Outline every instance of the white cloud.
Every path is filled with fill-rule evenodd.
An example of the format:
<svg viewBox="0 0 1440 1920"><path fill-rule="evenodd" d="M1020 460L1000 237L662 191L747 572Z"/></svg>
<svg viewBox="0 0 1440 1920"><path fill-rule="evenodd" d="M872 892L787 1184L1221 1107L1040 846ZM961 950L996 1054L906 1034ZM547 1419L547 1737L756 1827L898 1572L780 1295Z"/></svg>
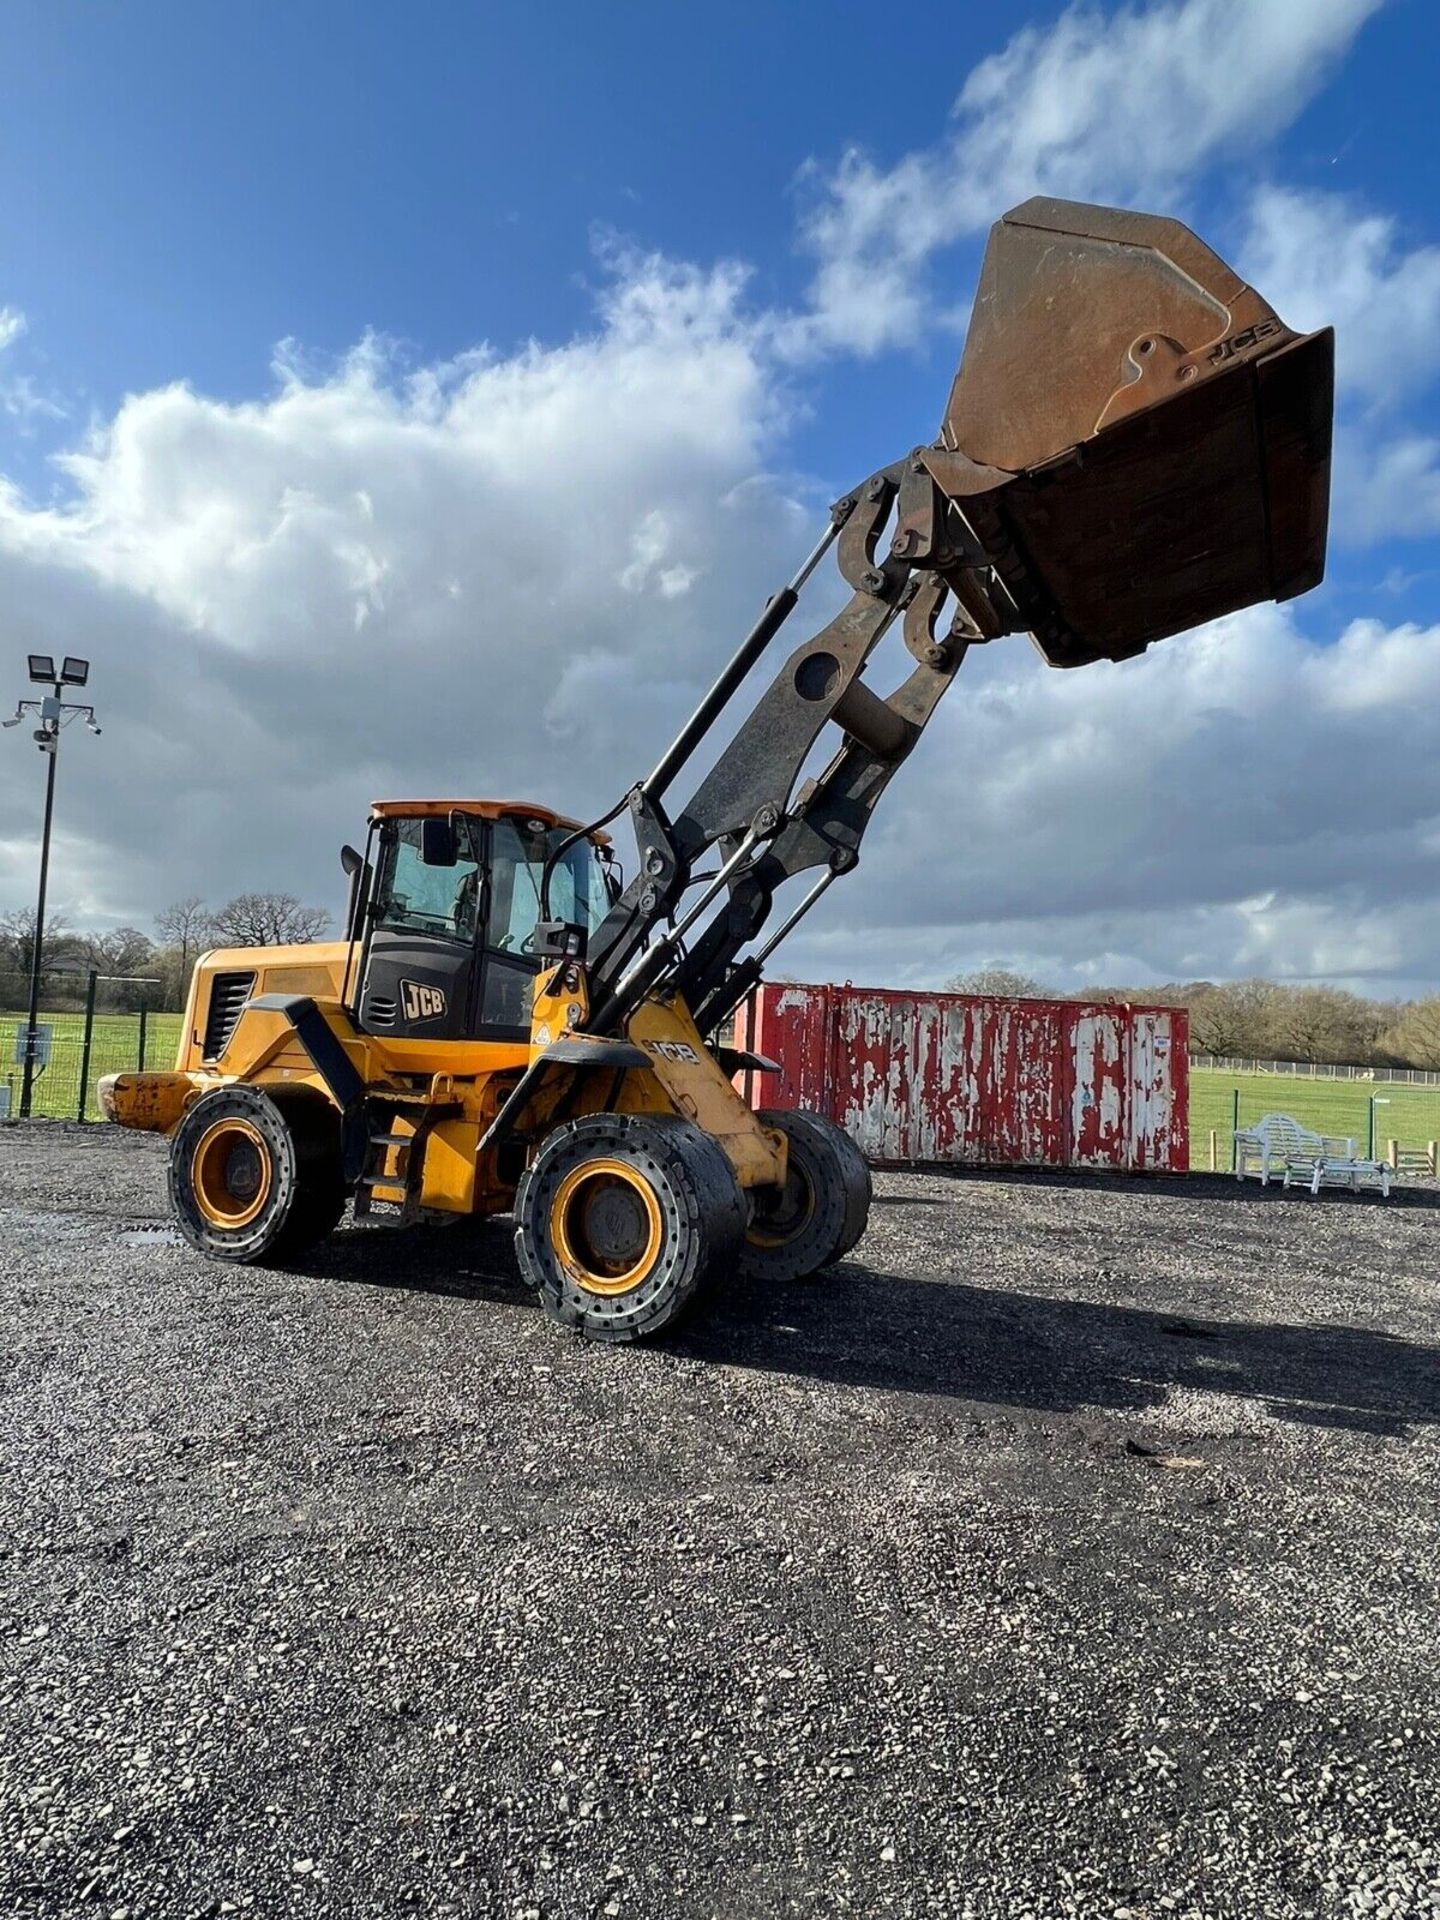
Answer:
<svg viewBox="0 0 1440 1920"><path fill-rule="evenodd" d="M1440 328L1440 245L1403 249L1396 220L1355 205L1343 197L1270 186L1258 191L1251 202L1249 231L1237 264L1292 326L1306 331L1330 324L1336 328L1337 384L1363 401L1383 408L1433 383L1440 374L1434 347Z"/></svg>
<svg viewBox="0 0 1440 1920"><path fill-rule="evenodd" d="M1393 539L1426 539L1440 532L1440 440L1424 434L1403 433L1387 438L1361 428L1342 429L1337 435L1332 512L1336 540L1361 545Z"/></svg>
<svg viewBox="0 0 1440 1920"><path fill-rule="evenodd" d="M1332 646L1318 647L1300 636L1289 610L1270 605L1159 645L1141 660L1060 674L1040 667L1023 643L1010 640L972 654L877 825L854 883L833 890L817 922L787 953L788 970L936 982L999 956L1060 985L1246 974L1440 981L1440 931L1432 905L1440 884L1440 628L1353 621Z"/></svg>
<svg viewBox="0 0 1440 1920"><path fill-rule="evenodd" d="M325 375L302 375L292 357L270 398L228 406L180 385L133 397L66 465L76 493L68 507L42 508L0 491L0 590L15 629L36 646L89 652L106 734L66 740L54 898L74 918L140 918L175 895L271 886L334 902L341 891L332 848L357 831L370 798L410 792L508 792L598 812L657 754L755 610L808 544L819 504L764 476L786 422L764 317L747 317L738 274L707 274L648 257L626 260L590 332L560 346L487 351L403 376L374 340ZM1357 621L1328 649L1304 641L1287 611L1266 607L1160 647L1143 661L1055 674L1017 638L979 650L882 811L857 877L837 889L782 963L793 970L933 981L999 954L1061 983L1270 970L1440 978L1440 940L1430 908L1440 876L1440 630ZM32 885L37 769L20 749L0 755L0 903L25 901Z"/></svg>
<svg viewBox="0 0 1440 1920"><path fill-rule="evenodd" d="M226 405L181 384L133 396L63 464L74 491L68 505L42 508L0 488L0 589L14 630L34 645L90 652L105 736L66 744L61 829L86 821L90 836L59 842L54 886L62 909L132 918L177 893L269 885L335 898L334 846L360 829L370 798L414 791L516 792L596 811L639 773L793 562L816 514L763 472L786 415L732 266L708 272L647 255L616 256L592 329L565 344L476 353L405 376L380 341L368 340L329 374L303 374L291 355L268 399ZM24 901L32 885L35 772L20 751L0 753L0 900Z"/></svg>
<svg viewBox="0 0 1440 1920"><path fill-rule="evenodd" d="M0 375L0 412L28 432L36 419L64 420L67 410L53 394L42 390L31 374L20 372ZM13 347L28 331L28 317L19 309L10 305L0 306L0 354Z"/></svg>
<svg viewBox="0 0 1440 1920"><path fill-rule="evenodd" d="M954 132L884 168L856 149L819 185L804 237L819 261L812 292L814 312L791 334L792 351L838 346L865 353L912 341L927 317L930 295L924 265L936 251L988 225L1000 211L1034 193L1157 206L1200 169L1240 144L1248 156L1293 120L1383 0L1169 0L1107 13L1091 6L1073 5L1049 28L1026 27L970 73L956 104Z"/></svg>
<svg viewBox="0 0 1440 1920"><path fill-rule="evenodd" d="M1422 430L1393 424L1398 409L1424 395L1440 378L1434 343L1440 335L1440 245L1404 246L1397 221L1340 196L1268 186L1256 192L1236 264L1292 326L1305 330L1329 324L1336 329L1336 366L1339 407L1335 468L1335 533L1338 541L1365 544L1391 538L1422 538L1440 531L1440 442Z"/></svg>

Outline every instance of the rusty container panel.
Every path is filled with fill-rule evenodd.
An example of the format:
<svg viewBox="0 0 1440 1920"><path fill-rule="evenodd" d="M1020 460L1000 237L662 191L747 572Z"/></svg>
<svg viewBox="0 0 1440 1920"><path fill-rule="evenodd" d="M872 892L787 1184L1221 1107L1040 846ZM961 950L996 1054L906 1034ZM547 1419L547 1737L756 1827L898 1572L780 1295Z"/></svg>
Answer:
<svg viewBox="0 0 1440 1920"><path fill-rule="evenodd" d="M1103 1006L1076 1010L1071 1037L1071 1092L1070 1163L1084 1167L1100 1167L1119 1164L1126 1135L1126 1057L1124 1009Z"/></svg>
<svg viewBox="0 0 1440 1920"><path fill-rule="evenodd" d="M1188 1165L1188 1020L1183 1010L785 983L760 987L740 1009L736 1042L777 1062L778 1073L743 1072L738 1082L753 1106L806 1108L827 1114L848 1131L875 1165L951 1164L1109 1168L1177 1172Z"/></svg>
<svg viewBox="0 0 1440 1920"><path fill-rule="evenodd" d="M1189 1047L1188 1013L1184 1010L1136 1008L1132 1015L1129 1163L1137 1169L1182 1170L1188 1167Z"/></svg>

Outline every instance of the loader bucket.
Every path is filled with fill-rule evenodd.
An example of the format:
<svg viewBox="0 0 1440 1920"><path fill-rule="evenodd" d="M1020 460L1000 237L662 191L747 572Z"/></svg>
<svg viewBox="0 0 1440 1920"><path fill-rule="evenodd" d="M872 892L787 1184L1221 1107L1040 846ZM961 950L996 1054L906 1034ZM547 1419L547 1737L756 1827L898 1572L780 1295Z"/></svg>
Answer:
<svg viewBox="0 0 1440 1920"><path fill-rule="evenodd" d="M1297 334L1184 225L1168 218L1035 198L1005 215L991 230L967 341L930 469L983 543L1016 610L1052 665L1134 655L1154 641L1260 600L1289 598L1318 583L1324 572L1333 394L1333 333Z"/></svg>

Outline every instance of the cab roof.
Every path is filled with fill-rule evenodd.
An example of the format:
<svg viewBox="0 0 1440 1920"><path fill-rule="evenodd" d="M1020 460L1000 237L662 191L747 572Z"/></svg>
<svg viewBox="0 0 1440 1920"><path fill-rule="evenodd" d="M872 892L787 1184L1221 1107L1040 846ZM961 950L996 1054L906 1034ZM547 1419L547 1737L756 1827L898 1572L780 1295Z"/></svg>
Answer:
<svg viewBox="0 0 1440 1920"><path fill-rule="evenodd" d="M372 803L371 822L392 818L411 818L447 815L457 813L491 819L509 816L542 821L547 827L574 830L581 828L582 823L570 817L559 814L550 808L527 801L472 799L423 799L419 800L385 800ZM598 844L608 844L608 836L597 832L590 837Z"/></svg>

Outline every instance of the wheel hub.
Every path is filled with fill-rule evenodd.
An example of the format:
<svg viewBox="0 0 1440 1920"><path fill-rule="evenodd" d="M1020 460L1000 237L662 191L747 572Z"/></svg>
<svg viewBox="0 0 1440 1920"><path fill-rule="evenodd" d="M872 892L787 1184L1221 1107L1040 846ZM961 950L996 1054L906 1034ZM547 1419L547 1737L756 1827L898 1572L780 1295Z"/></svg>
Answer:
<svg viewBox="0 0 1440 1920"><path fill-rule="evenodd" d="M586 1235L593 1250L605 1260L633 1264L644 1250L648 1237L648 1222L640 1196L632 1189L618 1185L598 1189L589 1196L584 1213Z"/></svg>
<svg viewBox="0 0 1440 1920"><path fill-rule="evenodd" d="M232 1231L248 1225L260 1214L268 1198L272 1179L271 1157L266 1143L258 1129L245 1120L234 1116L217 1122L203 1133L194 1150L191 1163L191 1187L198 1208L211 1227Z"/></svg>
<svg viewBox="0 0 1440 1920"><path fill-rule="evenodd" d="M550 1235L556 1252L569 1277L585 1292L607 1297L628 1292L648 1276L659 1257L663 1239L662 1217L655 1193L638 1169L619 1159L599 1158L572 1168L560 1183L551 1206Z"/></svg>
<svg viewBox="0 0 1440 1920"><path fill-rule="evenodd" d="M777 1197L767 1205L762 1201L757 1205L748 1236L752 1242L764 1246L776 1247L785 1245L804 1229L814 1215L816 1202L811 1184L798 1164L798 1157L792 1150L784 1186L775 1191Z"/></svg>

